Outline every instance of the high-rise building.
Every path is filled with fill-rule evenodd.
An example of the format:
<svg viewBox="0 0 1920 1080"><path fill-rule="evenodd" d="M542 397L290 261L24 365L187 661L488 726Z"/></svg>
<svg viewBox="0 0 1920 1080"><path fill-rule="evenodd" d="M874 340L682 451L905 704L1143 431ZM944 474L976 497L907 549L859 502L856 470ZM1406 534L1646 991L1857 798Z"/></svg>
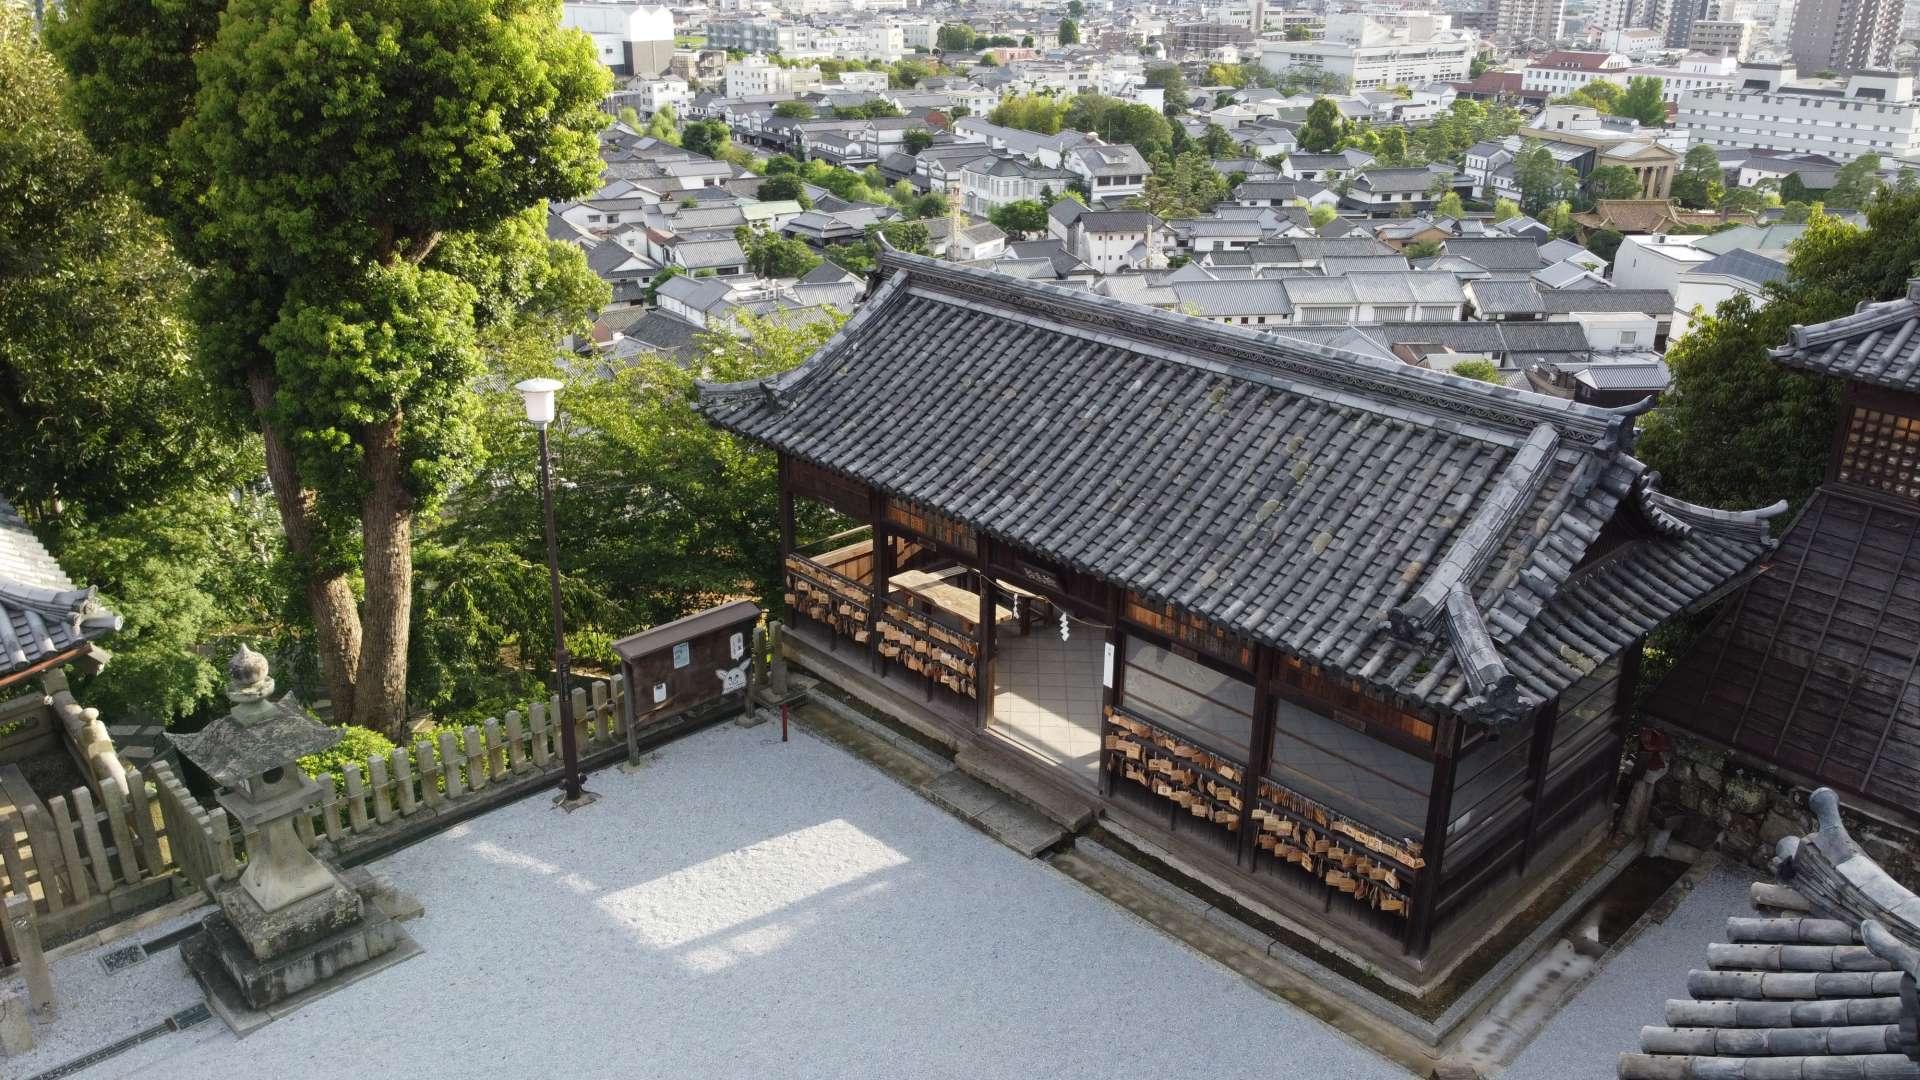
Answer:
<svg viewBox="0 0 1920 1080"><path fill-rule="evenodd" d="M1753 24L1747 20L1698 19L1693 24L1686 46L1691 51L1743 60L1749 57L1753 44Z"/></svg>
<svg viewBox="0 0 1920 1080"><path fill-rule="evenodd" d="M1891 66L1892 51L1898 40L1903 0L1797 0L1789 49L1794 64L1800 71L1848 73Z"/></svg>
<svg viewBox="0 0 1920 1080"><path fill-rule="evenodd" d="M599 60L617 75L657 76L668 69L675 47L674 21L669 7L591 0L569 0L563 6L563 26L585 31L593 39Z"/></svg>
<svg viewBox="0 0 1920 1080"><path fill-rule="evenodd" d="M1565 14L1565 0L1490 0L1494 35L1504 41L1515 42L1536 41L1550 44L1560 36Z"/></svg>

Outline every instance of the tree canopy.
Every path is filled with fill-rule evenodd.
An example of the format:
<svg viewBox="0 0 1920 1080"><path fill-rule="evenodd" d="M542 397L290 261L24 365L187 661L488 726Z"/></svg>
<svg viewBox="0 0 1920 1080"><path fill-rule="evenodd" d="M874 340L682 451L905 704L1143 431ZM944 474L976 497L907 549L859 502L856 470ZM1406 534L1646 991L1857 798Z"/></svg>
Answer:
<svg viewBox="0 0 1920 1080"><path fill-rule="evenodd" d="M231 419L247 418L260 432L290 554L296 563L336 718L390 731L405 722L414 521L470 466L475 450L470 385L485 349L539 329L547 341L604 295L576 249L546 240L542 204L595 191L601 172L597 140L609 78L584 35L560 27L556 11L532 0L499 0L484 19L454 0L427 0L398 7L362 0L314 6L302 0L202 0L184 7L147 0L77 0L49 18L47 38L72 75L67 102L116 182L165 224L176 252L198 268L190 298L201 359Z"/></svg>
<svg viewBox="0 0 1920 1080"><path fill-rule="evenodd" d="M1061 18L1057 30L1058 43L1063 46L1079 44L1080 38L1078 24L1071 18Z"/></svg>
<svg viewBox="0 0 1920 1080"><path fill-rule="evenodd" d="M1328 98L1322 97L1316 99L1308 108L1304 125L1298 131L1297 140L1302 150L1312 153L1327 153L1336 148L1347 132L1347 124L1336 103Z"/></svg>
<svg viewBox="0 0 1920 1080"><path fill-rule="evenodd" d="M1587 189L1593 199L1630 199L1638 197L1642 189L1640 180L1631 168L1619 165L1603 165L1592 170L1587 179Z"/></svg>
<svg viewBox="0 0 1920 1080"><path fill-rule="evenodd" d="M989 219L993 224L1012 236L1021 237L1045 233L1048 227L1048 206L1037 200L1019 200L1004 204L994 209L989 215Z"/></svg>
<svg viewBox="0 0 1920 1080"><path fill-rule="evenodd" d="M1631 118L1648 127L1664 127L1667 120L1667 109L1664 97L1664 81L1658 76L1631 76L1614 110L1615 114Z"/></svg>
<svg viewBox="0 0 1920 1080"><path fill-rule="evenodd" d="M1723 174L1714 148L1702 142L1689 148L1679 171L1675 174L1671 187L1671 196L1684 205L1696 208L1712 208L1719 205L1725 193Z"/></svg>

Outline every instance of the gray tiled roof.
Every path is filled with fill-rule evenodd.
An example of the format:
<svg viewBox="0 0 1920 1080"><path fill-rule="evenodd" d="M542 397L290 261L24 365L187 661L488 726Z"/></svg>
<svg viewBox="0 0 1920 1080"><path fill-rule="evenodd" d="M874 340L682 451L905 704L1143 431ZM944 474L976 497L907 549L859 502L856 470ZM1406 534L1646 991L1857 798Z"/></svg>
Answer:
<svg viewBox="0 0 1920 1080"><path fill-rule="evenodd" d="M1670 315L1672 308L1672 294L1663 289L1636 289L1590 288L1586 289L1541 289L1539 294L1544 310L1550 314L1601 312L1636 312L1660 316Z"/></svg>
<svg viewBox="0 0 1920 1080"><path fill-rule="evenodd" d="M1850 1077L1901 1080L1920 1079L1920 1042L1914 1038L1915 1010L1903 1002L1903 991L1920 973L1920 927L1915 921L1920 899L1890 876L1848 833L1834 790L1822 787L1807 798L1814 815L1814 832L1781 840L1772 867L1776 882L1755 882L1748 895L1759 916L1729 916L1724 937L1706 947L1705 964L1688 973L1687 998L1667 1000L1663 1024L1640 1029L1641 1051L1620 1054L1617 1075L1623 1080L1818 1078Z"/></svg>
<svg viewBox="0 0 1920 1080"><path fill-rule="evenodd" d="M1763 284L1785 278L1788 268L1784 263L1745 249L1736 249L1719 255L1709 261L1689 268L1686 274L1712 274L1733 277L1759 284Z"/></svg>
<svg viewBox="0 0 1920 1080"><path fill-rule="evenodd" d="M1788 345L1771 350L1770 356L1786 365L1871 384L1920 393L1920 317L1920 279L1909 282L1907 296L1895 300L1861 305L1855 313L1812 326L1793 326Z"/></svg>
<svg viewBox="0 0 1920 1080"><path fill-rule="evenodd" d="M1507 237L1491 237L1487 238L1461 237L1445 242L1445 254L1466 259L1488 270L1517 270L1532 271L1544 265L1538 247L1531 239Z"/></svg>
<svg viewBox="0 0 1920 1080"><path fill-rule="evenodd" d="M1204 317L1218 317L1284 314L1290 311L1289 294L1281 282L1268 279L1187 281L1171 285L1179 299L1179 309L1189 314Z"/></svg>
<svg viewBox="0 0 1920 1080"><path fill-rule="evenodd" d="M98 604L93 588L77 588L7 500L0 497L0 681L71 653L87 642L121 628L121 617Z"/></svg>
<svg viewBox="0 0 1920 1080"><path fill-rule="evenodd" d="M1546 310L1539 294L1530 281L1489 280L1474 281L1469 286L1477 309L1481 315L1545 314Z"/></svg>
<svg viewBox="0 0 1920 1080"><path fill-rule="evenodd" d="M1653 626L1738 579L1768 546L1764 521L1685 507L1651 492L1645 468L1630 456L1632 416L1044 285L889 251L880 262L887 283L813 358L781 376L700 388L702 409L718 425L955 517L991 536L1183 609L1415 705L1493 723L1515 722ZM1603 560L1575 569L1617 511L1639 518L1646 527ZM1476 654L1471 678L1462 675L1459 641L1491 641L1498 663Z"/></svg>

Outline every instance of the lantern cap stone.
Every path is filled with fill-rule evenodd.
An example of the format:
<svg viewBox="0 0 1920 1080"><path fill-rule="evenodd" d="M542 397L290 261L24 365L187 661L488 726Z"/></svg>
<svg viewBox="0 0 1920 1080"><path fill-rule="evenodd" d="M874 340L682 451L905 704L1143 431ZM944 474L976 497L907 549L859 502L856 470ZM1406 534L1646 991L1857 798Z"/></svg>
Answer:
<svg viewBox="0 0 1920 1080"><path fill-rule="evenodd" d="M291 766L301 757L329 749L340 741L340 731L314 720L290 695L273 702L269 697L274 687L266 658L243 645L230 661L228 695L234 709L196 733L168 733L168 738L183 756L219 783L227 787L280 767Z"/></svg>

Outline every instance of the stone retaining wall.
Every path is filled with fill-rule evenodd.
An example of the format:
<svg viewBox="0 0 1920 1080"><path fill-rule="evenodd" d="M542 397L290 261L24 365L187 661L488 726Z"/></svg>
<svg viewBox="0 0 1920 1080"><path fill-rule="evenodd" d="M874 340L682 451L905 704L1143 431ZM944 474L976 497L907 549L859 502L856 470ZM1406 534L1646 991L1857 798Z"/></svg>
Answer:
<svg viewBox="0 0 1920 1080"><path fill-rule="evenodd" d="M1812 789L1782 779L1768 769L1740 760L1722 749L1670 730L1674 745L1667 773L1655 787L1655 808L1681 811L1685 822L1675 833L1688 842L1712 843L1720 852L1765 872L1782 837L1806 835L1817 827L1806 800ZM1864 850L1901 884L1920 890L1920 829L1879 819L1848 804L1841 812L1849 830Z"/></svg>

